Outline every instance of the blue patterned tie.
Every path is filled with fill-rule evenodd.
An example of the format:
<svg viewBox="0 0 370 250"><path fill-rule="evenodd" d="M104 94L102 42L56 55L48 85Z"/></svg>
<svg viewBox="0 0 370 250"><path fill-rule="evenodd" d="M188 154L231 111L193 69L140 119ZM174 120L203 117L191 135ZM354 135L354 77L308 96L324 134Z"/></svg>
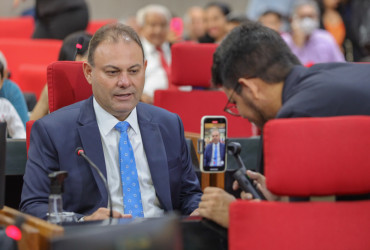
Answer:
<svg viewBox="0 0 370 250"><path fill-rule="evenodd" d="M218 160L217 162L218 158L218 145L217 144L213 144L214 146L214 166L218 166Z"/></svg>
<svg viewBox="0 0 370 250"><path fill-rule="evenodd" d="M123 121L116 124L115 128L121 133L119 144L119 158L121 178L123 194L124 214L130 214L134 217L144 217L141 197L140 188L138 180L138 176L136 166L133 150L130 141L128 137L127 130L130 125L127 121Z"/></svg>

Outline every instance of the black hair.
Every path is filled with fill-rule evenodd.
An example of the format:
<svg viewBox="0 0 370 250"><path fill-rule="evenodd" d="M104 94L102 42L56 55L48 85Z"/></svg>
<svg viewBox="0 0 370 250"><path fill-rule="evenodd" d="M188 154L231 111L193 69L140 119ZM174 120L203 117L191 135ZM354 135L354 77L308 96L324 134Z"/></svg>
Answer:
<svg viewBox="0 0 370 250"><path fill-rule="evenodd" d="M259 16L262 17L270 14L274 15L281 21L283 18L282 14L276 11L272 10L268 10L264 12Z"/></svg>
<svg viewBox="0 0 370 250"><path fill-rule="evenodd" d="M268 83L275 83L283 81L294 66L302 64L291 51L278 32L274 31L255 22L249 21L233 29L218 47L213 57L212 76L212 82L216 85L231 89L236 88L238 79L242 77L254 77L259 78ZM235 90L240 93L240 87Z"/></svg>
<svg viewBox="0 0 370 250"><path fill-rule="evenodd" d="M212 7L216 7L220 9L224 16L226 16L230 13L230 9L229 5L225 4L227 3L217 2L212 2L208 3L205 7L205 9Z"/></svg>
<svg viewBox="0 0 370 250"><path fill-rule="evenodd" d="M78 50L77 49L77 54L82 55L82 56L86 54L88 50L88 44L92 37L92 35L84 31L79 31L71 34L66 37L63 41L62 47L61 48L59 54L58 60L61 61L74 61L75 59L76 45L78 41L82 38L83 43L81 44L82 48Z"/></svg>

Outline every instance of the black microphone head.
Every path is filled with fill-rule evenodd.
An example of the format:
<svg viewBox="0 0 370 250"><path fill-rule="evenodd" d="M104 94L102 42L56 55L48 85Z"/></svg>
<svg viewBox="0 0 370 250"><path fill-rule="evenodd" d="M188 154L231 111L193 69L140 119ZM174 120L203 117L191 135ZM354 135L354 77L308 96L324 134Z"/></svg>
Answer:
<svg viewBox="0 0 370 250"><path fill-rule="evenodd" d="M241 144L237 142L229 142L227 146L228 153L234 155L239 154L241 151Z"/></svg>
<svg viewBox="0 0 370 250"><path fill-rule="evenodd" d="M82 147L77 147L75 151L75 152L78 156L82 155L80 154L85 152L84 151Z"/></svg>

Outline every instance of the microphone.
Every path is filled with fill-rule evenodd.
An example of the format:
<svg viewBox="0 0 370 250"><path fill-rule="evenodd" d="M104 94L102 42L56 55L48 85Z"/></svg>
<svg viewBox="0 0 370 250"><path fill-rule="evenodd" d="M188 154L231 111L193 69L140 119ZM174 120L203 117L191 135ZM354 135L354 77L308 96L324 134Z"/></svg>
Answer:
<svg viewBox="0 0 370 250"><path fill-rule="evenodd" d="M241 150L241 146L240 143L234 142L229 142L227 146L227 149L229 154L233 155L239 167L239 168L233 175L233 176L237 181L239 185L243 191L248 192L252 194L254 198L259 199L264 199L265 201L265 198L262 193L253 186L250 180L245 173L246 172L246 168L241 158L240 154Z"/></svg>
<svg viewBox="0 0 370 250"><path fill-rule="evenodd" d="M75 62L76 58L78 51L79 51L81 50L83 46L84 39L81 35L81 37L79 37L77 42L76 44L76 48L73 59L74 59Z"/></svg>
<svg viewBox="0 0 370 250"><path fill-rule="evenodd" d="M108 185L106 179L102 173L99 169L84 152L83 148L79 147L75 149L75 151L77 155L82 157L96 170L103 182L105 186L108 196L108 200L110 208L110 218L113 218L113 210L112 205L113 207L111 196Z"/></svg>

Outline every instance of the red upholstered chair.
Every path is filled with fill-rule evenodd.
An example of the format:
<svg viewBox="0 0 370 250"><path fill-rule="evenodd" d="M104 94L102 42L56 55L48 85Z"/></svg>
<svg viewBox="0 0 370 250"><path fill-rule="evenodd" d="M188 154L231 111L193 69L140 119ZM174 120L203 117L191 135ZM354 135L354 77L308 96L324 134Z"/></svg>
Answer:
<svg viewBox="0 0 370 250"><path fill-rule="evenodd" d="M258 133L255 127L245 119L238 117L231 116L223 111L224 107L228 101L226 96L222 91L214 90L207 90L211 85L211 69L213 61L213 54L216 50L217 44L201 44L187 42L174 44L172 48L171 81L174 86L192 86L194 90L190 91L168 90L156 90L154 96L154 105L164 108L179 115L182 119L185 131L188 132L200 133L200 121L202 116L207 115L223 115L227 117L228 121L228 137L249 137Z"/></svg>
<svg viewBox="0 0 370 250"><path fill-rule="evenodd" d="M46 72L47 68L45 65L23 64L19 66L19 79L17 82L19 87L25 92L31 92L35 94L38 100L42 90L46 83L46 79L47 77Z"/></svg>
<svg viewBox="0 0 370 250"><path fill-rule="evenodd" d="M8 68L11 72L11 79L18 83L20 82L21 74L20 70L23 64L31 65L44 66L46 71L47 65L54 61L58 60L59 51L63 42L59 40L37 39L32 40L30 39L0 39L0 49L3 53L7 60L8 64Z"/></svg>
<svg viewBox="0 0 370 250"><path fill-rule="evenodd" d="M102 19L100 20L90 20L86 29L86 33L87 32L93 35L99 28L109 23L113 23L118 21L115 19Z"/></svg>
<svg viewBox="0 0 370 250"><path fill-rule="evenodd" d="M0 38L25 38L30 39L34 30L34 21L33 17L25 17L7 18L4 17L0 18Z"/></svg>
<svg viewBox="0 0 370 250"><path fill-rule="evenodd" d="M370 193L370 116L347 116L345 117L280 119L268 122L264 129L265 174L268 188L274 193L281 195L296 196L312 196L345 195ZM331 202L327 201L295 202L270 202L266 201L258 202L238 201L231 204L230 209L229 242L229 249L233 250L238 249L298 249L302 250L353 249L361 250L369 249L370 243L370 200L364 201Z"/></svg>
<svg viewBox="0 0 370 250"><path fill-rule="evenodd" d="M92 90L91 86L87 81L84 75L82 66L82 62L61 61L57 61L50 64L47 68L48 98L49 96L49 107L50 113L58 109L63 107L88 98L92 95Z"/></svg>
<svg viewBox="0 0 370 250"><path fill-rule="evenodd" d="M26 142L27 154L28 156L28 151L30 143L30 136L32 127L35 121L36 120L31 120L27 122L26 125Z"/></svg>

